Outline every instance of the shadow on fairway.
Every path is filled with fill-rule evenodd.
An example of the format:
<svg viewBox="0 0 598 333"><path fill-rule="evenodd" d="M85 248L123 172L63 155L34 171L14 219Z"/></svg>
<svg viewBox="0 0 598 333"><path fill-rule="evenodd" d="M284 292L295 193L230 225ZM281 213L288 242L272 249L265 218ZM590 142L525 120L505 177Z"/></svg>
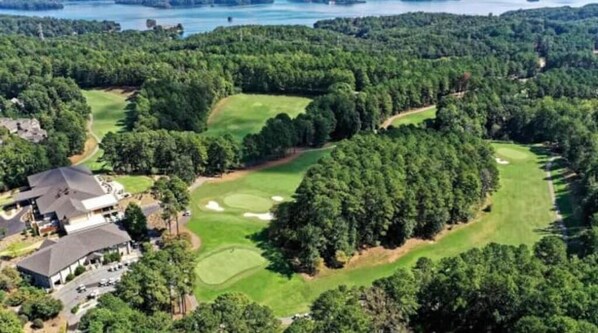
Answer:
<svg viewBox="0 0 598 333"><path fill-rule="evenodd" d="M268 239L268 229L264 229L261 231L250 235L246 237L254 242L259 249L263 250L262 255L270 262L266 268L271 271L279 274L291 279L294 273L292 267L281 251L270 243Z"/></svg>

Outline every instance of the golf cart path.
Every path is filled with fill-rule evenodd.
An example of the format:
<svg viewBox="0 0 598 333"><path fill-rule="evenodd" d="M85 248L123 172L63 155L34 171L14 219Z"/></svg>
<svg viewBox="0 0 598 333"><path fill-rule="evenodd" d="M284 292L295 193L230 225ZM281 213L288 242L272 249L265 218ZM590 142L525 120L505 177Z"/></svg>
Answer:
<svg viewBox="0 0 598 333"><path fill-rule="evenodd" d="M562 236L565 240L567 237L567 228L564 222L563 218L557 205L556 195L555 192L552 174L552 168L553 162L558 158L552 155L546 164L546 170L545 170L548 181L548 187L551 201L555 210L556 219L558 226L561 230Z"/></svg>
<svg viewBox="0 0 598 333"><path fill-rule="evenodd" d="M428 111L435 108L436 107L435 103L434 105L431 105L420 108L414 109L410 109L404 112L402 112L386 119L381 126L381 128L387 128L397 119L399 119L407 116L424 112Z"/></svg>
<svg viewBox="0 0 598 333"><path fill-rule="evenodd" d="M101 141L98 136L94 133L92 128L93 124L93 113L90 113L89 118L87 125L87 132L95 142L91 151L89 151L86 143L85 147L85 151L80 155L75 155L70 158L75 159L80 156L83 157L76 162L72 164L77 165L81 165L89 160L99 152L99 145Z"/></svg>

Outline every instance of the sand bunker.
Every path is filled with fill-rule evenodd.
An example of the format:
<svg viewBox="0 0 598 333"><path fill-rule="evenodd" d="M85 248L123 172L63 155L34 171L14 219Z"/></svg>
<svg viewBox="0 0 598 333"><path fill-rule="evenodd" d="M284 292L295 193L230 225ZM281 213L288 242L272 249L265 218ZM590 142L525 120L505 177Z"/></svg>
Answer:
<svg viewBox="0 0 598 333"><path fill-rule="evenodd" d="M509 164L509 162L500 158L496 158L496 161L498 164L505 165Z"/></svg>
<svg viewBox="0 0 598 333"><path fill-rule="evenodd" d="M224 207L223 209L216 201L209 201L207 205L205 207L208 209L215 211L220 212L224 211Z"/></svg>
<svg viewBox="0 0 598 333"><path fill-rule="evenodd" d="M272 196L271 199L276 202L280 202L284 201L284 198L280 196Z"/></svg>
<svg viewBox="0 0 598 333"><path fill-rule="evenodd" d="M256 213L250 213L248 212L243 214L244 217L251 218L255 217L261 220L265 221L269 221L274 219L274 216L270 213L264 213L260 214Z"/></svg>

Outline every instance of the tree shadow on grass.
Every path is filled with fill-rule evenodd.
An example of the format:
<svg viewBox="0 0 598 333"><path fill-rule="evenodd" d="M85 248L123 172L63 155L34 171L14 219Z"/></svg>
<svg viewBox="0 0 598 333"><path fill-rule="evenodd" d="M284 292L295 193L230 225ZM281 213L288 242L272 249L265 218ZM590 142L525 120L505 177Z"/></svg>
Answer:
<svg viewBox="0 0 598 333"><path fill-rule="evenodd" d="M283 253L270 242L268 238L268 233L267 228L261 231L247 236L247 238L254 242L258 248L262 249L262 254L269 262L267 269L274 272L284 276L289 279L291 279L294 273L293 268L286 258Z"/></svg>

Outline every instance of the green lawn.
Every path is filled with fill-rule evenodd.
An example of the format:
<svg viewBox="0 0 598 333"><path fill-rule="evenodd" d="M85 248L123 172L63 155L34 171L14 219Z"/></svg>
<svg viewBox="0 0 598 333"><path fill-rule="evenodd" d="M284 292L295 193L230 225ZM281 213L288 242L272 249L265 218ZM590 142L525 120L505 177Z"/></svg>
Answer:
<svg viewBox="0 0 598 333"><path fill-rule="evenodd" d="M85 90L83 93L92 110L93 119L92 130L100 140L109 132L118 132L123 128L126 115L127 99L128 95L118 90ZM83 164L94 170L98 170L102 169L102 165L97 161L103 152L100 150Z"/></svg>
<svg viewBox="0 0 598 333"><path fill-rule="evenodd" d="M433 108L422 112L410 114L400 118L395 119L392 123L392 126L397 127L401 125L409 125L411 124L416 125L421 123L428 119L433 119L436 115L436 108Z"/></svg>
<svg viewBox="0 0 598 333"><path fill-rule="evenodd" d="M210 300L224 292L243 292L257 302L270 306L279 317L306 311L310 303L322 292L342 284L351 285L368 285L374 280L391 274L399 267L409 267L420 257L425 256L435 259L458 254L466 250L493 242L508 244L532 244L544 235L550 232L548 228L555 218L542 165L546 158L541 148L505 143L494 143L498 156L511 164L499 166L502 187L492 198L492 212L482 213L477 221L453 231L433 244L420 243L394 263L332 271L309 281L296 274L289 276L278 273L265 267L255 268L219 285L210 285L200 282L195 292L200 300ZM259 171L233 181L205 184L192 194L193 219L188 226L202 238L202 247L198 255L203 258L222 249L236 246L258 250L252 236L266 227L267 222L242 217L244 212L263 212L263 201L275 196L281 196L288 199L301 180L303 173L325 152L311 152L287 165ZM224 208L223 212L210 211L204 206L210 201L214 201ZM208 271L219 264L207 265L200 260L200 267ZM259 201L253 208L250 197L260 197ZM244 198L248 200L241 205L237 201ZM248 194L246 198L236 194ZM224 262L224 257L217 262Z"/></svg>
<svg viewBox="0 0 598 333"><path fill-rule="evenodd" d="M126 192L134 194L145 192L150 189L154 182L153 182L152 178L145 176L138 176L124 175L122 176L118 176L114 178L115 181L121 184L125 187Z"/></svg>
<svg viewBox="0 0 598 333"><path fill-rule="evenodd" d="M209 254L200 260L196 268L196 272L200 280L204 283L212 285L218 285L226 282L244 273L262 266L266 264L267 260L261 256L260 252L252 248L232 247L219 250Z"/></svg>
<svg viewBox="0 0 598 333"><path fill-rule="evenodd" d="M259 132L269 118L271 118L281 113L286 113L292 118L305 111L305 107L310 103L310 99L301 97L270 95L238 94L229 97L219 102L213 110L208 122L208 130L204 135L213 136L221 136L227 133L233 135L236 139L241 140L249 133L255 133Z"/></svg>

